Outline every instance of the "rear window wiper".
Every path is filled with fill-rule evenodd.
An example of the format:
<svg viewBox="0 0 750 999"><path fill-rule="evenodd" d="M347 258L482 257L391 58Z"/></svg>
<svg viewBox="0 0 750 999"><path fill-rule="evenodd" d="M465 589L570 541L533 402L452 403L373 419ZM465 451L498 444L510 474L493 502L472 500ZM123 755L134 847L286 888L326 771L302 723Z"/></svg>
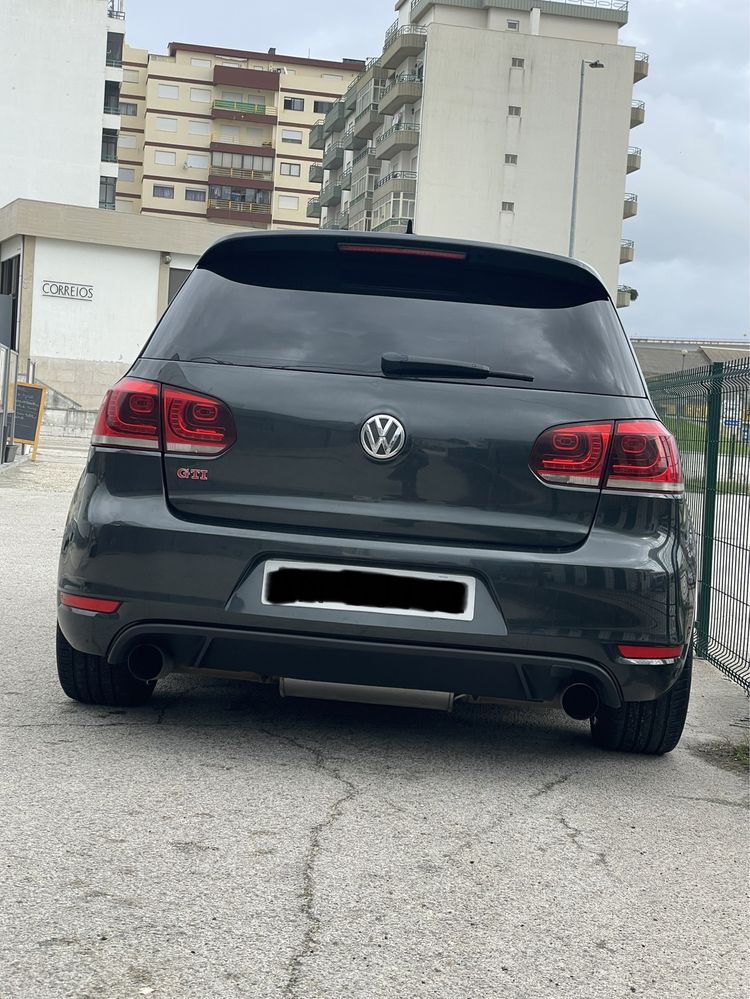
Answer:
<svg viewBox="0 0 750 999"><path fill-rule="evenodd" d="M527 382L533 382L533 376L518 373L495 371L488 366L474 363L392 353L384 353L381 359L381 367L383 374L389 377L409 376L416 377L456 377L470 379L502 378Z"/></svg>

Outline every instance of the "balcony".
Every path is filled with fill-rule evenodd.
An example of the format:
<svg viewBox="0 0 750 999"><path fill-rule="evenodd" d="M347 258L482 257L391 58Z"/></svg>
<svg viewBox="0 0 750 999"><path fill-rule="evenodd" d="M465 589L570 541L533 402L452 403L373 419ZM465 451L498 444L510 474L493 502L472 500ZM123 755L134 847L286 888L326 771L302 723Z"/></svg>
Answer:
<svg viewBox="0 0 750 999"><path fill-rule="evenodd" d="M382 198L395 193L405 193L409 195L414 196L416 192L416 187L417 175L416 171L394 171L377 181L375 185L375 193L378 199Z"/></svg>
<svg viewBox="0 0 750 999"><path fill-rule="evenodd" d="M644 123L645 119L645 103L642 101L633 101L631 107L630 127L633 128Z"/></svg>
<svg viewBox="0 0 750 999"><path fill-rule="evenodd" d="M352 219L353 219L365 213L370 214L372 209L373 201L373 191L369 190L363 192L349 202L349 208Z"/></svg>
<svg viewBox="0 0 750 999"><path fill-rule="evenodd" d="M342 100L337 100L326 116L323 123L323 128L325 135L334 134L343 130L346 114L344 104Z"/></svg>
<svg viewBox="0 0 750 999"><path fill-rule="evenodd" d="M324 153L322 160L322 165L324 169L329 170L340 168L342 166L344 157L344 144L340 141L331 144Z"/></svg>
<svg viewBox="0 0 750 999"><path fill-rule="evenodd" d="M251 202L234 201L227 199L212 199L208 200L207 215L209 219L219 219L237 222L256 228L264 228L271 223L272 218L270 205Z"/></svg>
<svg viewBox="0 0 750 999"><path fill-rule="evenodd" d="M390 160L400 153L415 148L418 144L419 140L420 126L415 123L399 123L386 130L379 138L376 145L376 154L379 160Z"/></svg>
<svg viewBox="0 0 750 999"><path fill-rule="evenodd" d="M319 119L312 127L309 134L309 140L308 142L309 148L321 150L325 147L325 134L324 127L325 119Z"/></svg>
<svg viewBox="0 0 750 999"><path fill-rule="evenodd" d="M626 285L618 286L616 305L618 309L629 307L633 301L637 300L638 294L636 290Z"/></svg>
<svg viewBox="0 0 750 999"><path fill-rule="evenodd" d="M641 52L636 52L635 56L634 71L634 83L637 83L646 78L649 72L649 58L648 54Z"/></svg>
<svg viewBox="0 0 750 999"><path fill-rule="evenodd" d="M369 144L354 156L352 163L352 169L356 172L367 169L373 169L379 167L379 160L375 153L375 147L371 144Z"/></svg>
<svg viewBox="0 0 750 999"><path fill-rule="evenodd" d="M114 19L121 20L125 20L125 13L122 7L122 0L109 0L107 8L107 16Z"/></svg>
<svg viewBox="0 0 750 999"><path fill-rule="evenodd" d="M344 107L347 112L353 111L356 108L357 96L359 88L359 82L356 78L349 86L343 98Z"/></svg>
<svg viewBox="0 0 750 999"><path fill-rule="evenodd" d="M341 186L342 191L347 191L351 190L352 178L352 168L350 167L343 171L338 179Z"/></svg>
<svg viewBox="0 0 750 999"><path fill-rule="evenodd" d="M383 232L406 233L409 222L413 222L412 217L400 217L398 218L390 218L372 227L372 232Z"/></svg>
<svg viewBox="0 0 750 999"><path fill-rule="evenodd" d="M349 211L344 211L332 218L328 218L322 226L325 229L335 229L344 230L348 229L349 221Z"/></svg>
<svg viewBox="0 0 750 999"><path fill-rule="evenodd" d="M321 215L321 206L319 198L310 198L307 203L306 214L307 218L315 218L320 219Z"/></svg>
<svg viewBox="0 0 750 999"><path fill-rule="evenodd" d="M122 57L118 58L110 56L106 57L106 66L110 68L122 68L123 64Z"/></svg>
<svg viewBox="0 0 750 999"><path fill-rule="evenodd" d="M342 141L346 150L358 150L367 144L367 139L355 134L353 125L342 135Z"/></svg>
<svg viewBox="0 0 750 999"><path fill-rule="evenodd" d="M384 116L382 112L380 112L378 104L372 103L365 108L356 116L353 126L353 131L355 138L363 140L370 139L378 128L383 124Z"/></svg>
<svg viewBox="0 0 750 999"><path fill-rule="evenodd" d="M624 264L633 261L635 253L634 249L635 245L633 240L622 239L620 246L620 264Z"/></svg>
<svg viewBox="0 0 750 999"><path fill-rule="evenodd" d="M421 98L423 89L422 78L416 75L403 73L396 77L394 81L381 93L379 108L383 114L390 115L406 104L413 104Z"/></svg>
<svg viewBox="0 0 750 999"><path fill-rule="evenodd" d="M396 68L408 58L418 55L425 47L426 41L426 28L411 23L400 28L393 26L385 36L383 53L380 60L380 65L384 68Z"/></svg>
<svg viewBox="0 0 750 999"><path fill-rule="evenodd" d="M223 183L227 177L241 182L238 186L254 186L264 189L271 189L273 185L273 173L268 171L262 171L240 168L230 168L211 165L209 169L209 183Z"/></svg>
<svg viewBox="0 0 750 999"><path fill-rule="evenodd" d="M308 176L308 182L316 184L321 183L324 177L324 171L322 165L316 162L310 165Z"/></svg>
<svg viewBox="0 0 750 999"><path fill-rule="evenodd" d="M358 93L362 92L368 85L374 81L382 81L386 79L388 75L388 71L382 64L380 58L371 58L367 62L364 70L356 80L357 88Z"/></svg>
<svg viewBox="0 0 750 999"><path fill-rule="evenodd" d="M212 104L212 117L247 122L255 122L267 124L274 124L277 116L277 109L271 106L259 104L253 104L235 101L221 100L214 100Z"/></svg>
<svg viewBox="0 0 750 999"><path fill-rule="evenodd" d="M624 201L623 219L631 218L637 215L638 207L638 197L636 194L626 193Z"/></svg>
<svg viewBox="0 0 750 999"><path fill-rule="evenodd" d="M327 184L322 190L319 199L321 207L328 207L341 203L342 191L341 183L336 182Z"/></svg>
<svg viewBox="0 0 750 999"><path fill-rule="evenodd" d="M629 174L641 169L641 158L642 150L638 147L628 147L627 164L627 173Z"/></svg>

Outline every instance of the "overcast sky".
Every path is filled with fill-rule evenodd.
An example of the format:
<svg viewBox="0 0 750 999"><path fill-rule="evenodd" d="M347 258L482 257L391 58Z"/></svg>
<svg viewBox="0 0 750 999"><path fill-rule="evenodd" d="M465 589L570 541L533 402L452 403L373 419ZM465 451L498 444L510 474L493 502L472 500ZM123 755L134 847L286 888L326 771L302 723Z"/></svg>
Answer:
<svg viewBox="0 0 750 999"><path fill-rule="evenodd" d="M636 260L621 269L621 281L639 289L639 301L620 313L631 336L744 339L750 335L750 263L748 230L750 170L748 93L750 84L750 2L742 0L630 0L630 24L621 32L620 40L650 53L651 75L636 86L636 97L647 102L646 123L632 132L632 143L643 148L643 169L628 177L628 189L639 195L639 215L624 224L624 236L636 240ZM286 55L314 55L322 58L365 57L379 53L384 31L395 18L392 0L314 0L278 0L268 3L239 0L213 0L208 8L202 0L127 0L128 43L159 53L173 40L264 51L273 46Z"/></svg>

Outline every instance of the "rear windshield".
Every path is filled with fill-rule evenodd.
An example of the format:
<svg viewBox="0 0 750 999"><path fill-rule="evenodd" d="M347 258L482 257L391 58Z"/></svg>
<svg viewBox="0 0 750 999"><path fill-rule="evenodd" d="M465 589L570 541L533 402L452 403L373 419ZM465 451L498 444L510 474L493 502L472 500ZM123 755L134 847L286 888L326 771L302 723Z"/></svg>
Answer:
<svg viewBox="0 0 750 999"><path fill-rule="evenodd" d="M488 365L491 369L531 375L533 384L492 380L475 384L511 384L515 387L612 395L644 396L644 388L626 338L610 301L592 298L592 279L578 285L547 275L501 272L462 261L401 258L354 253L351 261L319 254L292 255L265 254L221 261L220 274L203 264L191 274L147 345L143 356L150 358L381 376L381 356L387 352Z"/></svg>

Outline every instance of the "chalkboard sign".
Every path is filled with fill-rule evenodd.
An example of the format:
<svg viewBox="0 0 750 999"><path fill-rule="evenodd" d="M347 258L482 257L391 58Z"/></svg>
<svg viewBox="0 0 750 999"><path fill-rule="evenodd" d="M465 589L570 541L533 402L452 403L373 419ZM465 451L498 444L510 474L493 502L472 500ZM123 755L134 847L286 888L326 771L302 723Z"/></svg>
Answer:
<svg viewBox="0 0 750 999"><path fill-rule="evenodd" d="M40 432L46 392L46 387L41 385L19 382L16 387L15 398L15 418L14 441L18 443L30 444L34 446L33 456L35 459Z"/></svg>

